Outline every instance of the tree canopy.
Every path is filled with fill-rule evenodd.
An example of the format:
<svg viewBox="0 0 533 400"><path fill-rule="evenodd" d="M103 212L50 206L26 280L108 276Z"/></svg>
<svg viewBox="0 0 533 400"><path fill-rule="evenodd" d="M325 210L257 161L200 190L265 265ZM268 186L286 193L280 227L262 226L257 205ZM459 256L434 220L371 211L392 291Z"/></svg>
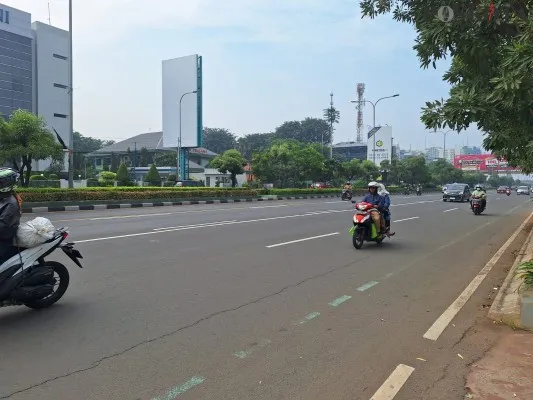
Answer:
<svg viewBox="0 0 533 400"><path fill-rule="evenodd" d="M56 140L56 136L46 128L46 123L43 118L33 114L28 111L19 109L13 112L8 121L6 121L0 118L0 164L8 163L21 174L21 186L28 186L30 176L32 169L32 162L40 160L51 159L57 161L62 161L64 156L63 148Z"/></svg>
<svg viewBox="0 0 533 400"><path fill-rule="evenodd" d="M445 3L439 0L361 0L362 16L373 18L380 14L392 12L394 20L414 25L417 35L414 47L423 68L436 67L437 61L451 56L451 66L442 79L451 85L448 98L427 102L422 111L421 119L428 129L446 128L461 131L474 124L486 134L483 145L496 155L505 158L511 165L520 167L525 172L533 171L533 76L533 22L530 13L532 1L518 0L483 0L475 1L451 0ZM494 3L494 16L490 12L490 3Z"/></svg>
<svg viewBox="0 0 533 400"><path fill-rule="evenodd" d="M236 147L236 140L235 135L228 130L223 128L203 128L203 147L208 149L218 154L223 154L226 150L235 149Z"/></svg>
<svg viewBox="0 0 533 400"><path fill-rule="evenodd" d="M231 150L226 150L223 154L216 156L210 163L210 167L218 169L222 173L230 173L230 178L232 182L232 187L237 187L237 182L236 175L244 173L244 166L246 166L247 162L246 160L238 150L234 149L229 149Z"/></svg>
<svg viewBox="0 0 533 400"><path fill-rule="evenodd" d="M303 143L319 143L330 144L332 136L330 129L329 123L322 119L316 118L307 118L302 121L288 121L277 127L274 133L275 138L285 140L296 140Z"/></svg>

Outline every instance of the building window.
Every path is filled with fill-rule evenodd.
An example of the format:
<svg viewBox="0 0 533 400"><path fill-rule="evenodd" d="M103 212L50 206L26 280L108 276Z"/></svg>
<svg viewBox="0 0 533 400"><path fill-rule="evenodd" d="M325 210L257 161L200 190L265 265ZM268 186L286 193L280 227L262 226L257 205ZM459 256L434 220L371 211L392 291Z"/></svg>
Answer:
<svg viewBox="0 0 533 400"><path fill-rule="evenodd" d="M54 53L53 56L53 57L63 60L67 60L67 57Z"/></svg>
<svg viewBox="0 0 533 400"><path fill-rule="evenodd" d="M0 9L0 22L5 22L3 23L9 24L10 22L10 14L8 10L4 10Z"/></svg>
<svg viewBox="0 0 533 400"><path fill-rule="evenodd" d="M63 114L54 113L54 117L61 118L67 118L67 115Z"/></svg>
<svg viewBox="0 0 533 400"><path fill-rule="evenodd" d="M63 89L67 89L67 86L66 85L58 84L59 83L54 83L54 87Z"/></svg>

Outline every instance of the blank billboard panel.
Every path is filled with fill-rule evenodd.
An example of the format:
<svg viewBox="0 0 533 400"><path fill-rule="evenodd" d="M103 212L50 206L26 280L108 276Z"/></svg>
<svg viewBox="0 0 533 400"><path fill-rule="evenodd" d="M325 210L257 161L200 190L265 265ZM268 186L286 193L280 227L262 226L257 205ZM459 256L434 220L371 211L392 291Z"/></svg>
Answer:
<svg viewBox="0 0 533 400"><path fill-rule="evenodd" d="M162 114L163 147L178 147L180 134L180 98L181 100L181 147L188 148L201 147L202 127L202 121L201 59L197 54L184 57L162 61Z"/></svg>

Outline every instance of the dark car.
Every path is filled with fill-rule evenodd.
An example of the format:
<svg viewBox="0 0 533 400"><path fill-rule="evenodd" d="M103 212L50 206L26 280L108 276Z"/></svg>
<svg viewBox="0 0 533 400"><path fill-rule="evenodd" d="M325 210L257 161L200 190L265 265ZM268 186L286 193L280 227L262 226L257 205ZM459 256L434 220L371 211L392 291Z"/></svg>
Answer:
<svg viewBox="0 0 533 400"><path fill-rule="evenodd" d="M505 194L510 188L507 186L501 186L497 188L497 193L500 194Z"/></svg>
<svg viewBox="0 0 533 400"><path fill-rule="evenodd" d="M462 202L469 201L471 196L470 188L469 188L468 184L458 183L453 183L455 184L450 184L446 186L446 190L443 195L443 201L457 201Z"/></svg>

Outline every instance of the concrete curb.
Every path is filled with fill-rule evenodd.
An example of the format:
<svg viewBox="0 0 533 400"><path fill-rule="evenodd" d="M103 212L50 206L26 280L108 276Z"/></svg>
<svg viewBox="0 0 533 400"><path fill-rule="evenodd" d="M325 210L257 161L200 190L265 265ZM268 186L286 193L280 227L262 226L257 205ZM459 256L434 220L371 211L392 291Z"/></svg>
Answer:
<svg viewBox="0 0 533 400"><path fill-rule="evenodd" d="M67 212L87 211L132 208L157 207L191 205L218 204L250 202L256 202L280 200L294 200L307 199L330 198L339 198L341 194L335 195L287 196L283 197L279 196L276 198L245 198L241 199L237 198L233 199L228 198L211 200L203 200L181 201L174 202L138 203L112 204L79 205L63 206L36 207L23 209L23 214L34 213Z"/></svg>
<svg viewBox="0 0 533 400"><path fill-rule="evenodd" d="M521 304L519 289L522 281L516 277L516 269L525 259L533 259L533 229L529 233L520 250L515 261L498 292L488 314L489 318L496 321L504 323L513 327L520 327Z"/></svg>

